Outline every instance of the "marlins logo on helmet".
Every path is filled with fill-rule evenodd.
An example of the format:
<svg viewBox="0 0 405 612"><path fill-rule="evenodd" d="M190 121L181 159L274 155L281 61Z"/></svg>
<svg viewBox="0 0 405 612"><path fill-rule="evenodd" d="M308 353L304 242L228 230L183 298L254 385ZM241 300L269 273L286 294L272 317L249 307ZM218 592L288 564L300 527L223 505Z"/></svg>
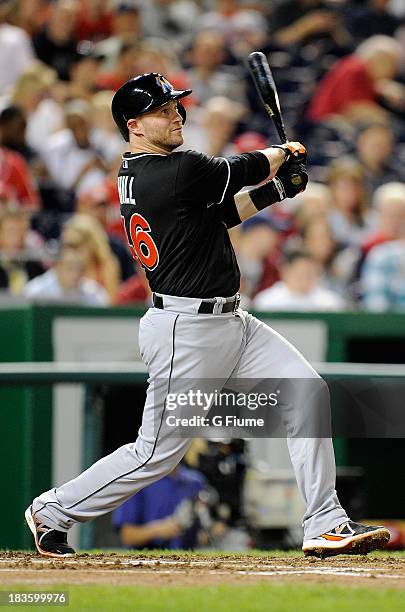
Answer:
<svg viewBox="0 0 405 612"><path fill-rule="evenodd" d="M169 81L163 76L159 74L159 75L156 76L156 80L157 84L161 87L164 93L170 93L173 89L173 87Z"/></svg>

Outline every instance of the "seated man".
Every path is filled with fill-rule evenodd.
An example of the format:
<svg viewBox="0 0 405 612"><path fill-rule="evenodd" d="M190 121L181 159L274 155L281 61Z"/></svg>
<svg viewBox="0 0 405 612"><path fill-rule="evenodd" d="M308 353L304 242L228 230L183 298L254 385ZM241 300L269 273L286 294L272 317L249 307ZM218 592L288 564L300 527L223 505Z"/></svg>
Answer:
<svg viewBox="0 0 405 612"><path fill-rule="evenodd" d="M344 303L341 297L336 293L321 286L319 265L308 252L299 250L286 254L284 264L281 270L281 280L258 294L253 303L255 309L265 311L338 311L343 309Z"/></svg>
<svg viewBox="0 0 405 612"><path fill-rule="evenodd" d="M122 504L113 514L113 523L119 533L122 544L127 547L134 548L151 548L190 549L196 547L198 532L198 521L193 508L193 500L205 486L204 476L198 471L179 465L167 476L145 488Z"/></svg>
<svg viewBox="0 0 405 612"><path fill-rule="evenodd" d="M365 120L384 121L386 114L381 105L382 100L391 109L403 113L404 87L398 82L393 80L400 69L402 53L400 45L395 39L381 35L371 37L359 45L352 54L344 57L335 63L321 81L308 107L308 117L314 122L328 120L335 116L342 116L349 121Z"/></svg>

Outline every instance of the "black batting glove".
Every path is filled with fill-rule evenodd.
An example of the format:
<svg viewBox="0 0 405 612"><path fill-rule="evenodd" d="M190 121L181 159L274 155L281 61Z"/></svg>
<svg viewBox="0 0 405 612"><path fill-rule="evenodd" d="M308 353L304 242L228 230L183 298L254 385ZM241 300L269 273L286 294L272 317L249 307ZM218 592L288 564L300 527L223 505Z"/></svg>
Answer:
<svg viewBox="0 0 405 612"><path fill-rule="evenodd" d="M267 207L277 202L279 202L287 198L292 198L301 192L305 190L308 182L308 176L305 163L297 162L289 162L282 165L273 179L249 191L249 195L252 202L258 211L262 210Z"/></svg>
<svg viewBox="0 0 405 612"><path fill-rule="evenodd" d="M308 176L306 164L294 161L291 161L287 164L283 164L273 179L274 184L280 196L279 202L280 201L286 198L293 198L299 193L305 190L308 182Z"/></svg>

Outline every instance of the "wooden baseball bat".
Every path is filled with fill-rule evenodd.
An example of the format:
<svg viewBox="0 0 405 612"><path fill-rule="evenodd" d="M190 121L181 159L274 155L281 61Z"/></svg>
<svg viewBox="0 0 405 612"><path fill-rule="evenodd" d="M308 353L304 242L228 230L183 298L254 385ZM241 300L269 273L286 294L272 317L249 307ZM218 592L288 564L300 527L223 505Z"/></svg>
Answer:
<svg viewBox="0 0 405 612"><path fill-rule="evenodd" d="M266 57L262 52L252 52L248 57L248 65L254 82L263 104L268 114L274 123L281 141L283 144L289 141L284 124L279 101L278 93L272 73Z"/></svg>

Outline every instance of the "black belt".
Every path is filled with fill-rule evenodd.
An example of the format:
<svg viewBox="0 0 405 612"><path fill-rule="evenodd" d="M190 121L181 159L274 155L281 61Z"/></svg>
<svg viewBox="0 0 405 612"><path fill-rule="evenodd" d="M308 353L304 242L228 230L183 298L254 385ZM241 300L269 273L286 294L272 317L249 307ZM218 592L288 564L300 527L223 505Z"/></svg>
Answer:
<svg viewBox="0 0 405 612"><path fill-rule="evenodd" d="M222 304L221 313L227 313L236 311L240 303L240 297L238 293L234 300ZM217 304L217 302L202 301L198 309L198 313L205 314L211 314L214 312L214 308ZM153 293L153 306L159 309L164 309L163 298Z"/></svg>

